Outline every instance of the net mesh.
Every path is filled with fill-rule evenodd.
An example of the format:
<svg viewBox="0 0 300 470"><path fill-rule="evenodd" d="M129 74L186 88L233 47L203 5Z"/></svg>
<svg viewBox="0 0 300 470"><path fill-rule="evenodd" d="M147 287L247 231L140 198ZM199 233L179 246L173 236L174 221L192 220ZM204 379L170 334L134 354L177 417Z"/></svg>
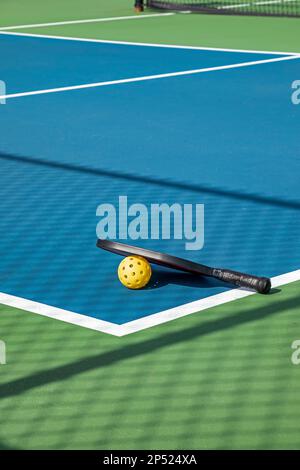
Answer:
<svg viewBox="0 0 300 470"><path fill-rule="evenodd" d="M278 16L283 16L300 17L300 0L250 0L246 1L240 0L176 0L146 0L147 6L153 8L187 11L192 11L208 13L225 14L236 14Z"/></svg>

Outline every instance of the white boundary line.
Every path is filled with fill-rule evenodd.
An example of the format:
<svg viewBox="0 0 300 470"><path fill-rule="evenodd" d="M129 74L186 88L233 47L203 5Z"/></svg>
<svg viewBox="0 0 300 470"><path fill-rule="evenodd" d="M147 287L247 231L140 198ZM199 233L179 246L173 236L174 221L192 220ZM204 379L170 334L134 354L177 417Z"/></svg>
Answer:
<svg viewBox="0 0 300 470"><path fill-rule="evenodd" d="M181 76L204 73L223 70L233 69L257 65L290 60L299 59L300 56L287 56L255 61L246 62L206 68L196 69L160 74L145 76L114 80L108 81L77 85L47 89L37 90L4 95L0 95L0 100L14 99L22 97L55 93L77 90L107 86L119 85L121 84L145 81Z"/></svg>
<svg viewBox="0 0 300 470"><path fill-rule="evenodd" d="M109 44L136 46L147 47L170 48L192 50L206 50L211 51L230 52L259 54L280 55L299 55L299 52L290 52L270 51L254 50L240 49L220 48L200 46L187 46L168 44L147 43L133 42L127 41L107 40L87 38L71 37L52 35L48 35L28 33L6 32L2 32L0 29L0 35L9 35L14 36L38 38L45 39L51 39L69 41L90 42L92 43Z"/></svg>
<svg viewBox="0 0 300 470"><path fill-rule="evenodd" d="M234 4L225 6L221 6L217 7L217 9L222 10L228 9L232 9L248 7L252 7L256 5L269 5L292 2L295 2L295 0L265 0L263 1L259 1L248 3L238 4Z"/></svg>
<svg viewBox="0 0 300 470"><path fill-rule="evenodd" d="M229 302L247 297L255 294L255 292L239 289L233 289L228 291L157 313L120 325L115 324L83 315L19 297L3 293L0 293L0 303L12 307L34 313L54 319L93 330L121 337L143 330L198 312L221 305ZM292 272L277 276L272 278L272 287L274 288L300 280L300 269Z"/></svg>
<svg viewBox="0 0 300 470"><path fill-rule="evenodd" d="M80 20L75 20L55 22L44 23L34 24L21 25L11 26L3 26L5 27L0 26L0 31L6 31L20 29L35 28L53 26L69 25L74 24L79 24L94 23L115 21L137 19L141 19L157 17L166 16L173 16L176 14L173 12L169 12L165 13L149 14L129 16L115 17L100 18Z"/></svg>

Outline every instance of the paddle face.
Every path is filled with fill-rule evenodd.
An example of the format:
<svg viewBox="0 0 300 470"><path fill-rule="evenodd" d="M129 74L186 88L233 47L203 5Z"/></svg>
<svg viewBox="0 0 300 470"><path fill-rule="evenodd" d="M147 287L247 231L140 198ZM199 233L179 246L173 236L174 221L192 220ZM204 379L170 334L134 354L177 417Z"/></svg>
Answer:
<svg viewBox="0 0 300 470"><path fill-rule="evenodd" d="M209 267L180 258L170 255L150 250L112 241L99 239L97 242L98 247L117 254L125 256L136 255L146 258L149 262L166 267L183 271L195 274L212 275L211 270Z"/></svg>

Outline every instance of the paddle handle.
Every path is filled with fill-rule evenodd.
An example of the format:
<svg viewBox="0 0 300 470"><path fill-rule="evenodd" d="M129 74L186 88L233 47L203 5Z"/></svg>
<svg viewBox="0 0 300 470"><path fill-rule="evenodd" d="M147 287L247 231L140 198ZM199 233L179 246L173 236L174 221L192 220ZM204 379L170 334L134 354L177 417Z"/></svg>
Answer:
<svg viewBox="0 0 300 470"><path fill-rule="evenodd" d="M271 287L271 280L266 277L260 277L246 274L231 270L226 269L214 268L212 271L212 276L224 282L226 282L242 287L252 289L262 294L266 294L270 291Z"/></svg>

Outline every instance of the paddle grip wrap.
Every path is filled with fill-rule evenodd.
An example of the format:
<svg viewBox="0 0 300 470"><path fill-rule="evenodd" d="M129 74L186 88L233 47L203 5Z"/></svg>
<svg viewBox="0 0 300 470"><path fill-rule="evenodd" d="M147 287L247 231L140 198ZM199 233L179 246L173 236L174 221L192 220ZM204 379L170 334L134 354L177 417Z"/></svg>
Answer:
<svg viewBox="0 0 300 470"><path fill-rule="evenodd" d="M212 273L214 277L222 281L230 283L238 286L247 288L252 289L260 293L265 294L269 292L271 288L271 282L269 278L263 277L259 277L246 274L230 270L224 269L215 268Z"/></svg>

